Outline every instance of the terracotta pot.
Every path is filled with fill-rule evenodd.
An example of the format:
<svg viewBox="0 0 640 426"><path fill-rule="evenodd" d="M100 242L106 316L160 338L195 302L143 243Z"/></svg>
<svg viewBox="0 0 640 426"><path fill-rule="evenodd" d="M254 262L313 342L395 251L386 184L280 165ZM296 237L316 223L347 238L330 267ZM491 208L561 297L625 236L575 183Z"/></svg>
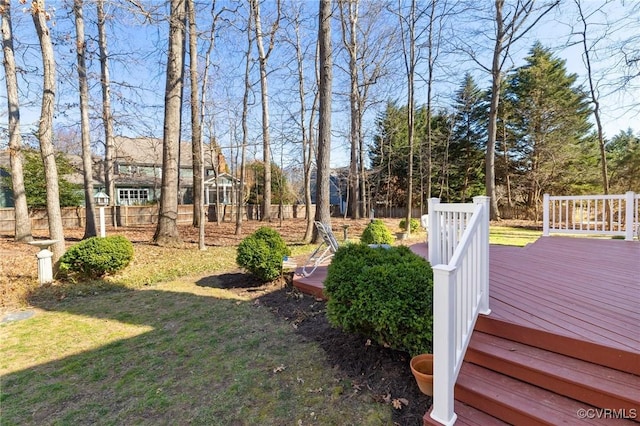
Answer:
<svg viewBox="0 0 640 426"><path fill-rule="evenodd" d="M433 393L433 354L421 354L411 358L410 365L411 369L421 392L432 397Z"/></svg>

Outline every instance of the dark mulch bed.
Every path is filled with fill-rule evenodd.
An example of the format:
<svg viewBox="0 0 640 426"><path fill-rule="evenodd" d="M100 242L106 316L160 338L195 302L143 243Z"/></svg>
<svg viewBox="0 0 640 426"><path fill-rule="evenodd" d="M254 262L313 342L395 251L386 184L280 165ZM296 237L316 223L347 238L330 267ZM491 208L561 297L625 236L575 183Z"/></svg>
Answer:
<svg viewBox="0 0 640 426"><path fill-rule="evenodd" d="M329 365L334 368L337 374L346 378L353 383L354 391L367 392L376 402L393 405L393 401L402 407L393 409L393 419L395 424L405 426L422 425L424 415L431 404L430 398L419 391L411 372L409 365L410 356L406 353L382 347L362 336L344 332L331 326L328 322L325 313L325 302L299 292L291 284L291 274L278 282L263 284L257 281L250 275L238 271L217 276L217 286L243 294L250 293L256 296L256 306L266 307L276 316L292 324L301 338L318 343L325 350Z"/></svg>

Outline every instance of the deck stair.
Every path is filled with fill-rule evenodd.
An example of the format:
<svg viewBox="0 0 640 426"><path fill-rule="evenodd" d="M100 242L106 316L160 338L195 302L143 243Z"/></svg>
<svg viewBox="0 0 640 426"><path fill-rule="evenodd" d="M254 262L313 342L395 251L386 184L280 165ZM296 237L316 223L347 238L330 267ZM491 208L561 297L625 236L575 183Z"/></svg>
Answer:
<svg viewBox="0 0 640 426"><path fill-rule="evenodd" d="M640 245L634 242L606 242L593 245L593 241L573 240L552 237L520 249L492 246L491 257L491 315L478 318L455 388L456 425L488 424L488 417L492 422L521 425L589 424L640 425L640 327L637 321L640 285L636 263L630 260L639 259ZM597 258L610 258L608 265L618 270L613 281L607 268L593 268L593 255L588 253L594 246L602 251ZM437 425L427 412L424 418L424 425ZM595 300L605 300L608 308L595 304ZM577 275L580 287L574 282Z"/></svg>

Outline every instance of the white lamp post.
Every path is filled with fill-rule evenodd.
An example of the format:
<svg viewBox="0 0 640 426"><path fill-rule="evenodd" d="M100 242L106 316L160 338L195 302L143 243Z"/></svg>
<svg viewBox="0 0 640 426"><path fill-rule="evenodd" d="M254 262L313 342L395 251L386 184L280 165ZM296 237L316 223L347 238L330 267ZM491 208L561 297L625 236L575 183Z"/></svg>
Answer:
<svg viewBox="0 0 640 426"><path fill-rule="evenodd" d="M109 196L102 191L97 192L94 197L95 202L99 207L99 211L100 233L100 237L105 238L105 220L104 207L109 204Z"/></svg>

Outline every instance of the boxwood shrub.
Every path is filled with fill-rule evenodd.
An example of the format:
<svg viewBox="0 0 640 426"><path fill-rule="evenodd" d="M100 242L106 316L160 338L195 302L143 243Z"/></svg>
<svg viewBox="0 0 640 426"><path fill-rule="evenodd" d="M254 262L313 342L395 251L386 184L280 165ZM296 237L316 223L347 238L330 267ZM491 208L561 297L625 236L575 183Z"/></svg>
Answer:
<svg viewBox="0 0 640 426"><path fill-rule="evenodd" d="M116 235L103 238L93 237L84 240L68 249L60 259L59 268L61 274L66 275L71 272L89 278L95 278L114 273L123 269L128 265L133 257L134 251L132 243L123 236Z"/></svg>
<svg viewBox="0 0 640 426"><path fill-rule="evenodd" d="M420 224L419 220L415 218L411 218L410 221L410 229L411 233L417 232L420 226ZM406 219L402 219L399 224L400 229L404 231L408 230L407 229L406 223Z"/></svg>
<svg viewBox="0 0 640 426"><path fill-rule="evenodd" d="M283 257L290 255L291 251L286 244L278 232L271 228L267 227L261 227L252 234L242 240L237 249L236 263L260 279L266 282L271 281L282 275L282 265Z"/></svg>
<svg viewBox="0 0 640 426"><path fill-rule="evenodd" d="M330 323L346 331L362 334L384 346L408 352L412 355L432 352L432 327L433 273L429 262L413 253L405 246L385 248L372 248L364 244L353 244L340 247L328 268L328 275L324 283L324 288L328 297L327 314Z"/></svg>
<svg viewBox="0 0 640 426"><path fill-rule="evenodd" d="M391 232L386 226L382 220L376 219L370 222L362 233L360 241L364 244L391 244L394 242L394 238Z"/></svg>

